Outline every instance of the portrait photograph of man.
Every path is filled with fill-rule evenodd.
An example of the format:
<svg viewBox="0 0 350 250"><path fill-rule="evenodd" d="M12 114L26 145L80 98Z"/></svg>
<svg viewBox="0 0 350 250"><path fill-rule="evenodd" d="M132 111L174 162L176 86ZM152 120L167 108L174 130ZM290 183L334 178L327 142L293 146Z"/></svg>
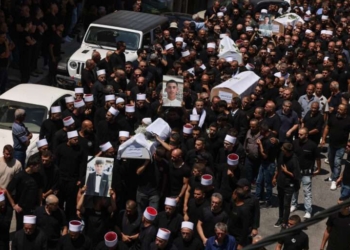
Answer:
<svg viewBox="0 0 350 250"><path fill-rule="evenodd" d="M87 195L107 197L109 196L109 190L111 185L112 179L112 173L111 169L113 168L113 161L109 158L105 158L97 157L88 163L86 175L86 193Z"/></svg>
<svg viewBox="0 0 350 250"><path fill-rule="evenodd" d="M183 91L183 84L178 82L178 81L172 79L163 83L163 104L161 105L168 107L181 107L182 103Z"/></svg>
<svg viewBox="0 0 350 250"><path fill-rule="evenodd" d="M262 36L264 36L271 37L272 33L273 26L272 23L272 16L268 14L264 14L266 15L261 15L263 16L261 21L260 22L259 27L259 31L260 31Z"/></svg>

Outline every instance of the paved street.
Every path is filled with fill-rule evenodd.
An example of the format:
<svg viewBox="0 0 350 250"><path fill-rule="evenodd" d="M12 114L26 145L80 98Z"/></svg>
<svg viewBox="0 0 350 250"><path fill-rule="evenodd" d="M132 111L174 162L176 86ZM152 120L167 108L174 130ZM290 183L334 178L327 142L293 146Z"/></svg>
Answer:
<svg viewBox="0 0 350 250"><path fill-rule="evenodd" d="M336 192L329 189L331 183L322 181L329 176L329 165L325 164L322 159L322 170L321 174L313 179L313 212L315 213L335 204L339 196L339 188ZM277 197L277 192L274 188L274 197L273 208L261 210L261 226L258 233L263 236L267 236L279 232L279 229L273 226L278 218ZM324 230L325 230L325 221L308 228L307 233L310 239L310 249L313 250L319 249ZM74 42L62 44L62 48L65 54L63 56L72 54L79 45L75 40ZM10 81L10 87L19 83L20 75L19 71L17 70L10 69L9 75ZM44 74L36 78L31 77L30 82L33 83L45 83L45 78L48 72L47 69ZM294 213L303 217L304 213L303 208L303 204L300 204L299 210ZM303 194L302 187L299 196L299 202L303 203ZM11 229L13 232L15 228L15 224L13 220ZM274 249L275 245L271 245L266 249ZM42 60L39 61L39 66L42 67ZM102 59L106 55L101 55Z"/></svg>

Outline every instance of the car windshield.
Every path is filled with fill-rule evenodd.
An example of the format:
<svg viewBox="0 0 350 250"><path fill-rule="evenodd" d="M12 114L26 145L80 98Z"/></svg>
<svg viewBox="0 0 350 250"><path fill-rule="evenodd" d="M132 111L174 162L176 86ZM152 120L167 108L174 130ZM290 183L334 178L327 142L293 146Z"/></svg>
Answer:
<svg viewBox="0 0 350 250"><path fill-rule="evenodd" d="M42 123L47 117L47 108L43 106L36 105L27 103L17 102L9 100L0 99L0 129L4 129L11 130L14 119L15 110L20 108L26 110L26 117L24 123L28 129L32 133L40 133L40 127Z"/></svg>
<svg viewBox="0 0 350 250"><path fill-rule="evenodd" d="M136 50L139 48L140 38L140 34L137 33L114 29L108 28L99 27L91 26L88 31L85 40L86 43L89 43L103 46L107 46L115 48L118 41L124 41L126 44L126 48L129 50Z"/></svg>

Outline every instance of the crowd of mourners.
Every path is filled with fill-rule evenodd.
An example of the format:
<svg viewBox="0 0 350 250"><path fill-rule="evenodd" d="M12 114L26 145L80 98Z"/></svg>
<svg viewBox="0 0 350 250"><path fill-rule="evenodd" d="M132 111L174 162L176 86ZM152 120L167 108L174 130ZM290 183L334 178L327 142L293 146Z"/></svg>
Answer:
<svg viewBox="0 0 350 250"><path fill-rule="evenodd" d="M224 8L218 0L206 10L204 21L194 14L193 21L171 22L166 30L156 29L154 43L137 51L138 59L132 62L125 59L126 44L123 40L116 43L116 50L102 55L94 51L82 72L81 86L75 87L74 96L65 97L65 107L52 106L47 120L42 123L36 153L32 155L25 154L34 134L26 128L26 110L17 108L12 129L13 145L5 145L0 162L0 249L26 250L53 249L143 249L241 249L260 240L260 209L278 208L277 223L271 225L285 230L301 223L303 219L292 213L299 209L305 210L304 220L313 217L312 178L321 173L321 160L329 165L330 174L324 181L329 182L329 189L321 192L340 191L338 204L350 198L350 108L350 70L348 65L350 61L350 7L348 1L293 0L280 6L271 4L265 9L255 11L249 0L234 1ZM42 55L50 70L49 84L55 85L55 69L61 57L61 42L70 42L78 31L76 24L82 21L84 28L99 17L119 9L119 4L102 3L83 8L84 1L64 0L55 2L35 0L28 0L12 8L12 1L2 1L0 13L0 80L1 92L5 92L8 66L20 68L22 82L28 82L30 75L41 73L36 60ZM350 249L350 209L346 207L328 217L327 226L318 246L309 246L308 236L302 229L282 238L276 243L276 249L322 249L335 250ZM154 133L150 139L156 147L149 160L117 157L118 148L138 134L143 133L159 117L171 127L170 135L165 139ZM212 88L247 71L254 72L259 78L251 92L225 100L211 94ZM183 99L179 108L163 106L162 88L164 75L183 78ZM278 17L288 12L296 13L302 20L285 25L283 33L262 34L259 30L259 19L261 14ZM242 61L229 57L219 57L220 41L226 36L230 37L238 47ZM108 158L114 163L110 169L102 171L103 161L96 160L87 177L88 156ZM142 1L125 1L124 5L132 11L142 11ZM14 211L16 220L16 231L10 240L10 227ZM299 189L304 195L304 204L298 206ZM105 185L108 181L107 174L112 175L110 188ZM274 186L277 193L277 199L272 198ZM346 162L341 162L347 153Z"/></svg>

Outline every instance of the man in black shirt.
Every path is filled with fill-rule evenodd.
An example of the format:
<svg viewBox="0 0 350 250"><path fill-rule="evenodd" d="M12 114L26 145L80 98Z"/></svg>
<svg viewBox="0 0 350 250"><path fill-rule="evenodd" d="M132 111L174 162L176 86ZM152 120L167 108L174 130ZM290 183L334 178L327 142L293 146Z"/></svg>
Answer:
<svg viewBox="0 0 350 250"><path fill-rule="evenodd" d="M112 69L116 68L120 68L124 69L126 60L125 55L124 53L126 49L126 45L125 42L122 41L118 41L116 45L117 49L110 57L109 64L110 64L109 68Z"/></svg>
<svg viewBox="0 0 350 250"><path fill-rule="evenodd" d="M337 181L337 187L340 183L341 184L340 199L350 196L350 140L348 140L345 152L347 153L347 157L345 161L344 168L344 169Z"/></svg>
<svg viewBox="0 0 350 250"><path fill-rule="evenodd" d="M327 135L329 135L329 143L328 158L332 174L330 178L332 182L330 189L332 190L336 190L336 181L339 177L341 170L341 161L344 155L345 151L345 147L349 136L350 128L350 118L347 114L347 106L341 103L338 107L337 112L329 116L328 122L324 130L320 147L325 145Z"/></svg>
<svg viewBox="0 0 350 250"><path fill-rule="evenodd" d="M308 139L312 141L317 144L319 144L322 133L322 131L324 123L324 117L319 110L319 102L314 101L316 102L311 103L310 111L308 111L302 120L302 127L308 128L309 132Z"/></svg>
<svg viewBox="0 0 350 250"><path fill-rule="evenodd" d="M23 227L23 216L26 215L31 214L37 206L41 203L42 191L42 178L38 172L40 168L40 160L39 155L32 155L28 160L25 170L17 173L8 185L7 189L9 194L9 199L12 206L16 212L17 231ZM14 200L12 199L11 195L15 190L16 192Z"/></svg>
<svg viewBox="0 0 350 250"><path fill-rule="evenodd" d="M94 61L92 59L88 59L86 62L85 67L82 71L81 76L82 87L84 88L84 92L85 94L89 94L92 93L92 89L93 85L97 79L95 69L96 66Z"/></svg>
<svg viewBox="0 0 350 250"><path fill-rule="evenodd" d="M312 183L312 176L320 173L321 167L321 162L317 160L317 169L318 170L314 171L314 164L316 159L320 159L320 154L318 146L312 141L308 139L308 128L300 128L298 134L299 138L293 141L294 153L298 156L301 173L301 181L303 188L305 200L304 201L305 212L304 218L307 219L311 218L312 210L312 189L311 191ZM297 209L299 192L297 191L293 193L292 204L290 211L293 212Z"/></svg>
<svg viewBox="0 0 350 250"><path fill-rule="evenodd" d="M301 230L297 230L299 231L294 232L291 234L286 235L285 237L278 241L277 245L275 249L276 250L282 250L282 245L284 250L292 250L297 249L308 250L309 248L309 238L307 234ZM297 215L291 215L288 221L288 228L291 228L301 223L301 218Z"/></svg>
<svg viewBox="0 0 350 250"><path fill-rule="evenodd" d="M350 241L350 212L349 207L343 207L340 212L335 213L331 215L328 219L326 223L327 227L324 233L320 248L320 250L326 249L329 250L345 250L349 249ZM339 199L338 204L340 204L345 200L349 199L349 195L341 199ZM327 249L324 247L328 241Z"/></svg>
<svg viewBox="0 0 350 250"><path fill-rule="evenodd" d="M43 181L42 199L44 200L50 195L57 192L59 189L59 171L58 167L54 164L53 153L52 155L51 151L46 150L41 153L41 167L39 172L42 177Z"/></svg>
<svg viewBox="0 0 350 250"><path fill-rule="evenodd" d="M288 222L290 211L291 201L293 193L299 189L300 183L300 169L298 160L297 156L293 153L293 145L290 143L283 143L281 150L282 152L277 162L277 167L275 175L271 183L275 186L277 184L278 197L279 203L279 218L274 226L279 227L285 228Z"/></svg>
<svg viewBox="0 0 350 250"><path fill-rule="evenodd" d="M56 86L56 79L55 79L57 72L57 66L61 56L61 45L62 35L64 28L63 24L59 24L61 25L57 25L56 29L52 35L49 41L49 82L52 86Z"/></svg>
<svg viewBox="0 0 350 250"><path fill-rule="evenodd" d="M59 106L52 106L50 110L50 117L43 122L40 128L40 132L39 137L41 139L46 139L48 143L49 149L52 150L53 148L53 141L55 133L59 130L63 128L63 123L61 117L61 107Z"/></svg>
<svg viewBox="0 0 350 250"><path fill-rule="evenodd" d="M179 236L176 240L175 238L174 244L178 249L185 250L199 250L203 249L203 246L201 241L196 237L194 237L193 231L194 227L194 223L187 221L183 221L181 225L181 236Z"/></svg>

